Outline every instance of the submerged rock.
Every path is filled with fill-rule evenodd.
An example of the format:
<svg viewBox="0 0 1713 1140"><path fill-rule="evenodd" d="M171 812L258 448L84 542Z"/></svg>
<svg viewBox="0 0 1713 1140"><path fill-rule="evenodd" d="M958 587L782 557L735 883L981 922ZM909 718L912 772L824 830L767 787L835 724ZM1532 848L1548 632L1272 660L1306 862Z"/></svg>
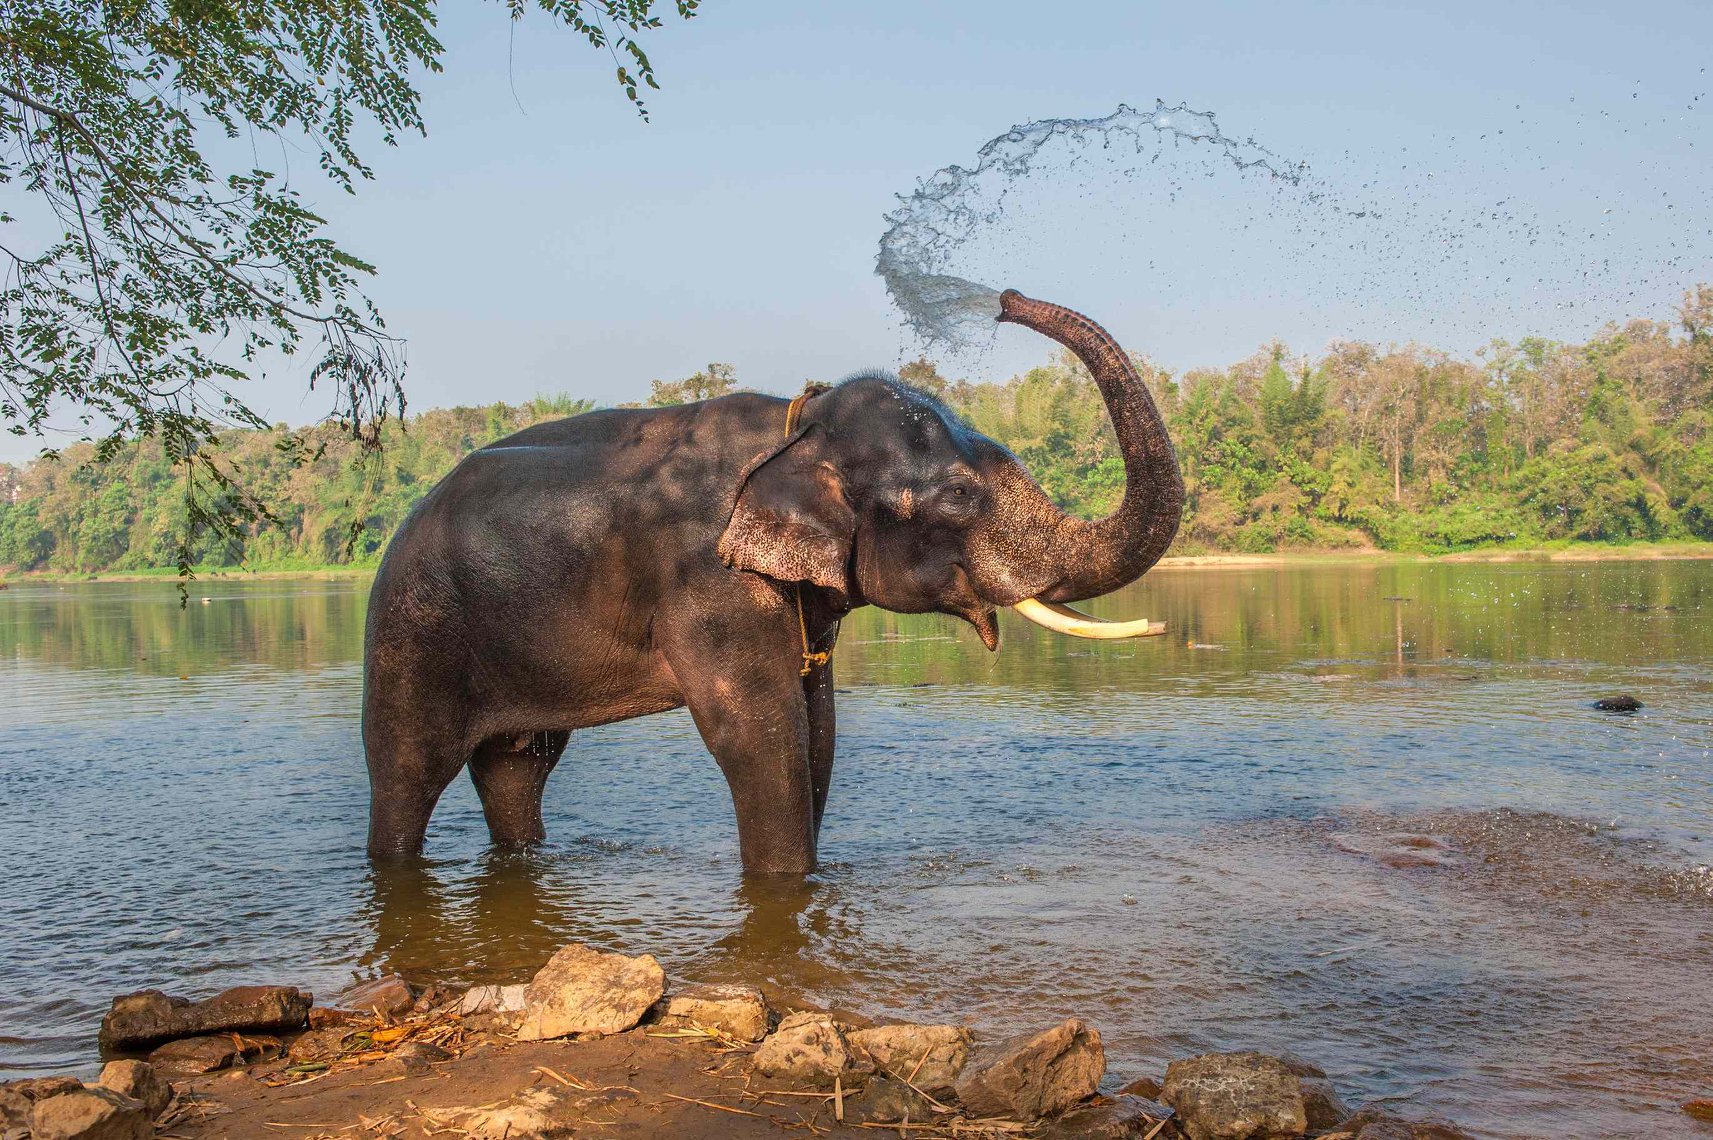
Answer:
<svg viewBox="0 0 1713 1140"><path fill-rule="evenodd" d="M575 1033L616 1034L633 1028L665 992L665 973L654 957L648 955L632 958L621 954L600 952L577 943L559 950L525 988L523 1019L518 1031L519 1041L545 1040Z"/></svg>
<svg viewBox="0 0 1713 1140"><path fill-rule="evenodd" d="M173 1096L172 1086L150 1063L136 1060L116 1060L105 1065L97 1081L100 1086L143 1103L151 1118L157 1118L165 1112Z"/></svg>
<svg viewBox="0 0 1713 1140"><path fill-rule="evenodd" d="M1225 1054L1208 1054L1169 1064L1160 1099L1177 1111L1180 1128L1193 1140L1281 1140L1336 1126L1348 1112L1319 1069L1294 1057L1280 1058L1253 1052Z"/></svg>
<svg viewBox="0 0 1713 1140"><path fill-rule="evenodd" d="M31 1133L34 1140L149 1140L155 1133L153 1121L142 1102L101 1087L81 1088L38 1100L33 1105Z"/></svg>
<svg viewBox="0 0 1713 1140"><path fill-rule="evenodd" d="M848 1035L851 1042L870 1056L880 1071L905 1081L930 1094L951 1090L968 1060L971 1036L963 1027L951 1025L896 1024L879 1026L854 1031Z"/></svg>
<svg viewBox="0 0 1713 1140"><path fill-rule="evenodd" d="M1172 1117L1172 1109L1152 1099L1135 1095L1122 1094L1111 1098L1104 1098L1074 1107L1056 1119L1045 1123L1033 1135L1041 1140L1129 1140L1146 1136L1161 1122Z"/></svg>
<svg viewBox="0 0 1713 1140"><path fill-rule="evenodd" d="M755 1042L766 1036L770 1020L768 1007L762 993L752 985L695 985L666 998L660 1016L660 1024L666 1027L683 1027L698 1026L719 1031L739 1041Z"/></svg>
<svg viewBox="0 0 1713 1140"><path fill-rule="evenodd" d="M753 1059L754 1069L769 1076L819 1088L832 1088L837 1077L846 1088L857 1088L874 1070L873 1062L859 1049L853 1046L829 1015L816 1012L798 1012L784 1018L775 1032L764 1040Z"/></svg>
<svg viewBox="0 0 1713 1140"><path fill-rule="evenodd" d="M1366 1106L1339 1124L1340 1132L1348 1134L1354 1140L1474 1140L1471 1135L1455 1125L1438 1119L1410 1120L1378 1106Z"/></svg>
<svg viewBox="0 0 1713 1140"><path fill-rule="evenodd" d="M99 1045L103 1053L133 1051L180 1038L220 1032L253 1033L287 1032L305 1027L314 996L307 991L285 986L247 986L230 989L198 1003L152 990L116 997L100 1028Z"/></svg>
<svg viewBox="0 0 1713 1140"><path fill-rule="evenodd" d="M1055 1027L1033 1034L1020 1035L984 1049L971 1058L955 1083L956 1095L970 1115L1001 1117L1029 1121L1064 1110L1095 1094L1106 1064L1099 1031L1077 1019L1070 1019Z"/></svg>
<svg viewBox="0 0 1713 1140"><path fill-rule="evenodd" d="M1639 700L1627 694L1622 694L1599 699L1592 703L1595 710L1610 712L1632 712L1637 711L1645 707Z"/></svg>
<svg viewBox="0 0 1713 1140"><path fill-rule="evenodd" d="M416 1002L416 995L409 983L395 973L360 983L341 995L340 1002L346 1008L382 1016L395 1016L410 1010Z"/></svg>

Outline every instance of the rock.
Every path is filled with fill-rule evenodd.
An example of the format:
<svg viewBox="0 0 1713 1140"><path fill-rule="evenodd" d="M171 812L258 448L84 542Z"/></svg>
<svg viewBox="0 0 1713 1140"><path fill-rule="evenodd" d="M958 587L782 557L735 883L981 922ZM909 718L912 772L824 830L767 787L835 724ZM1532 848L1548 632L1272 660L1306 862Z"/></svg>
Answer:
<svg viewBox="0 0 1713 1140"><path fill-rule="evenodd" d="M796 1083L822 1088L832 1088L837 1077L848 1090L860 1086L873 1071L873 1062L851 1044L829 1015L815 1012L798 1012L784 1018L775 1032L764 1040L753 1058L754 1069L767 1075Z"/></svg>
<svg viewBox="0 0 1713 1140"><path fill-rule="evenodd" d="M1409 1120L1379 1106L1366 1106L1340 1123L1340 1130L1351 1134L1355 1140L1474 1140L1471 1135L1450 1122L1436 1119Z"/></svg>
<svg viewBox="0 0 1713 1140"><path fill-rule="evenodd" d="M766 1036L770 1020L768 1007L761 992L751 985L701 985L673 994L666 999L659 1020L666 1027L698 1026L719 1031L739 1041L755 1042Z"/></svg>
<svg viewBox="0 0 1713 1140"><path fill-rule="evenodd" d="M937 1112L934 1102L902 1081L877 1076L868 1080L859 1093L846 1097L844 1103L845 1119L871 1123L925 1122L932 1119Z"/></svg>
<svg viewBox="0 0 1713 1140"><path fill-rule="evenodd" d="M617 1088L585 1091L567 1087L541 1087L527 1090L498 1105L479 1108L447 1110L447 1115L461 1119L461 1128L471 1140L549 1140L572 1135L577 1125L596 1113L605 1117L637 1101L634 1090Z"/></svg>
<svg viewBox="0 0 1713 1140"><path fill-rule="evenodd" d="M205 1001L194 1003L150 990L116 998L100 1029L99 1046L104 1053L138 1050L176 1039L219 1032L264 1033L291 1031L304 1027L314 995L294 987L249 986L230 989Z"/></svg>
<svg viewBox="0 0 1713 1140"><path fill-rule="evenodd" d="M143 1103L102 1087L84 1088L37 1100L33 1106L31 1133L34 1140L147 1140L154 1136L154 1125Z"/></svg>
<svg viewBox="0 0 1713 1140"><path fill-rule="evenodd" d="M1683 1112L1695 1119L1707 1121L1713 1121L1713 1098L1699 1098L1685 1102L1681 1107Z"/></svg>
<svg viewBox="0 0 1713 1140"><path fill-rule="evenodd" d="M857 1030L849 1034L849 1040L872 1058L879 1070L907 1081L923 1091L933 1094L951 1089L968 1060L970 1036L967 1030L951 1025L896 1024Z"/></svg>
<svg viewBox="0 0 1713 1140"><path fill-rule="evenodd" d="M1596 710L1610 712L1632 712L1637 711L1644 707L1642 702L1628 694L1621 694L1596 700L1592 705Z"/></svg>
<svg viewBox="0 0 1713 1140"><path fill-rule="evenodd" d="M172 1086L148 1063L136 1060L120 1060L106 1063L97 1081L100 1086L143 1103L151 1119L160 1117L170 1104L173 1094Z"/></svg>
<svg viewBox="0 0 1713 1140"><path fill-rule="evenodd" d="M33 1111L33 1101L23 1093L5 1085L0 1085L0 1140L23 1140L28 1137L31 1127Z"/></svg>
<svg viewBox="0 0 1713 1140"><path fill-rule="evenodd" d="M319 1030L348 1025L362 1020L362 1016L347 1010L329 1007L314 1007L309 1010L307 1017L307 1024L310 1030Z"/></svg>
<svg viewBox="0 0 1713 1140"><path fill-rule="evenodd" d="M461 996L458 992L448 987L436 984L430 984L422 989L413 1003L412 1011L419 1014L431 1014L444 1008L449 1009L458 1002Z"/></svg>
<svg viewBox="0 0 1713 1140"><path fill-rule="evenodd" d="M1310 1132L1324 1131L1338 1126L1351 1115L1350 1109L1340 1098L1331 1083L1323 1078L1304 1078L1299 1080L1299 1088L1303 1097L1305 1118Z"/></svg>
<svg viewBox="0 0 1713 1140"><path fill-rule="evenodd" d="M402 1044L385 1059L375 1065L375 1070L380 1077L417 1076L428 1073L434 1064L450 1060L453 1055L445 1050L425 1042L412 1041Z"/></svg>
<svg viewBox="0 0 1713 1140"><path fill-rule="evenodd" d="M344 1041L351 1031L343 1026L319 1029L312 1029L302 1034L289 1044L286 1054L287 1059L294 1063L310 1062L330 1059L344 1053Z"/></svg>
<svg viewBox="0 0 1713 1140"><path fill-rule="evenodd" d="M1173 1115L1170 1108L1152 1099L1134 1095L1121 1094L1112 1098L1104 1098L1076 1106L1054 1120L1046 1123L1033 1135L1041 1140L1130 1140L1148 1135L1160 1123Z"/></svg>
<svg viewBox="0 0 1713 1140"><path fill-rule="evenodd" d="M170 1076L192 1076L210 1073L255 1059L276 1055L281 1049L281 1042L274 1037L226 1034L185 1038L164 1044L149 1054L148 1062L161 1073Z"/></svg>
<svg viewBox="0 0 1713 1140"><path fill-rule="evenodd" d="M1132 1095L1151 1100L1160 1100L1162 1085L1158 1080L1150 1077L1142 1077L1132 1081L1120 1088L1119 1095Z"/></svg>
<svg viewBox="0 0 1713 1140"><path fill-rule="evenodd" d="M36 1101L83 1089L83 1083L75 1077L60 1075L0 1083L0 1140L26 1140L31 1133L34 1107Z"/></svg>
<svg viewBox="0 0 1713 1140"><path fill-rule="evenodd" d="M83 1088L83 1082L74 1076L66 1075L54 1075L45 1077L29 1078L8 1082L0 1087L21 1094L31 1102Z"/></svg>
<svg viewBox="0 0 1713 1140"><path fill-rule="evenodd" d="M1104 1053L1098 1030L1074 1018L1035 1034L1022 1035L984 1049L972 1057L955 1083L956 1095L970 1115L1000 1117L1028 1121L1062 1111L1094 1094L1105 1069Z"/></svg>
<svg viewBox="0 0 1713 1140"><path fill-rule="evenodd" d="M575 1033L616 1034L633 1028L664 993L665 973L653 956L629 957L615 953L605 953L574 943L558 951L526 987L523 1019L518 1031L519 1041L545 1040Z"/></svg>
<svg viewBox="0 0 1713 1140"><path fill-rule="evenodd" d="M526 983L506 986L490 985L473 987L464 994L456 1011L462 1016L470 1016L483 1013L502 1013L521 1012L524 1008L524 997L527 987Z"/></svg>
<svg viewBox="0 0 1713 1140"><path fill-rule="evenodd" d="M398 974L389 974L356 985L341 995L341 1002L345 1008L373 1014L378 1017L390 1017L409 1011L415 1003L416 995L408 983Z"/></svg>
<svg viewBox="0 0 1713 1140"><path fill-rule="evenodd" d="M1310 1127L1302 1075L1287 1061L1253 1052L1226 1054L1208 1054L1169 1064L1162 1091L1162 1100L1177 1111L1180 1127L1194 1140L1269 1140L1302 1137Z"/></svg>

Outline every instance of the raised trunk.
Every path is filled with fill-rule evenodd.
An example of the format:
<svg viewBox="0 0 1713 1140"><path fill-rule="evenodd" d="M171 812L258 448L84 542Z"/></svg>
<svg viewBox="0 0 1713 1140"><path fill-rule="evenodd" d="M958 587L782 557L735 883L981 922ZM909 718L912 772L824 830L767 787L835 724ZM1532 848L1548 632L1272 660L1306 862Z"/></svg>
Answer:
<svg viewBox="0 0 1713 1140"><path fill-rule="evenodd" d="M1056 561L1049 585L1036 595L1045 602L1068 602L1106 594L1140 577L1158 561L1173 540L1181 519L1184 489L1176 457L1164 423L1145 384L1121 348L1099 324L1073 310L1007 290L1002 296L1000 321L1023 325L1064 345L1085 364L1098 386L1114 425L1126 472L1125 493L1115 513L1091 522L1060 514L1049 557Z"/></svg>

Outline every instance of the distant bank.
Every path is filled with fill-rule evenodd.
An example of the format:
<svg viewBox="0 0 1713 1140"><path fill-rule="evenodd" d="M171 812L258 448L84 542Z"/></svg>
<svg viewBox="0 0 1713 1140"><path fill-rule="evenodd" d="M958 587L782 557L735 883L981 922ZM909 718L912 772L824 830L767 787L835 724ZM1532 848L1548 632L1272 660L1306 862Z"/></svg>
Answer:
<svg viewBox="0 0 1713 1140"><path fill-rule="evenodd" d="M1167 556L1157 566L1161 569L1234 569L1264 567L1300 567L1317 565L1596 562L1684 560L1713 560L1713 542L1680 542L1615 544L1581 543L1525 548L1495 547L1440 555L1374 550L1306 550L1259 554L1216 552ZM252 567L214 566L196 568L193 581L304 580L339 580L367 578L375 573L378 563L361 564L287 565L258 564ZM177 569L167 567L140 571L85 573L34 571L0 575L0 582L43 583L106 582L177 582Z"/></svg>

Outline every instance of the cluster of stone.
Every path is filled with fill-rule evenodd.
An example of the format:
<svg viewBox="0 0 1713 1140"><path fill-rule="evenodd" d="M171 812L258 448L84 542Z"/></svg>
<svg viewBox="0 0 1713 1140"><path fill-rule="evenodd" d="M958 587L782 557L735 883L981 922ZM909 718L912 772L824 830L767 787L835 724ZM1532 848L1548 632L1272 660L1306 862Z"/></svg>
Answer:
<svg viewBox="0 0 1713 1140"><path fill-rule="evenodd" d="M1107 1063L1099 1030L1077 1018L1002 1040L978 1042L966 1027L947 1024L856 1025L817 1010L778 1014L753 985L692 985L672 990L660 962L572 944L559 951L527 984L418 992L396 974L366 982L343 995L341 1010L315 1007L310 993L292 987L244 986L196 1003L150 990L116 999L99 1032L103 1052L145 1054L147 1059L112 1060L94 1084L60 1076L0 1084L0 1140L148 1140L175 1100L169 1077L191 1077L283 1053L288 1064L311 1065L341 1056L354 1019L371 1017L383 1023L414 1010L490 1026L525 1042L622 1034L646 1023L651 1032L713 1038L734 1050L748 1050L753 1073L777 1083L830 1093L840 1120L854 1123L1027 1127L1030 1135L1051 1140L1465 1140L1466 1134L1444 1122L1405 1119L1374 1107L1351 1112L1321 1070L1297 1057L1217 1052L1171 1062L1160 1082L1145 1078L1102 1096ZM474 1140L526 1140L563 1136L592 1113L623 1110L634 1088L535 1087L501 1103L435 1111ZM404 1040L377 1063L391 1076L419 1076L453 1057L435 1044Z"/></svg>

